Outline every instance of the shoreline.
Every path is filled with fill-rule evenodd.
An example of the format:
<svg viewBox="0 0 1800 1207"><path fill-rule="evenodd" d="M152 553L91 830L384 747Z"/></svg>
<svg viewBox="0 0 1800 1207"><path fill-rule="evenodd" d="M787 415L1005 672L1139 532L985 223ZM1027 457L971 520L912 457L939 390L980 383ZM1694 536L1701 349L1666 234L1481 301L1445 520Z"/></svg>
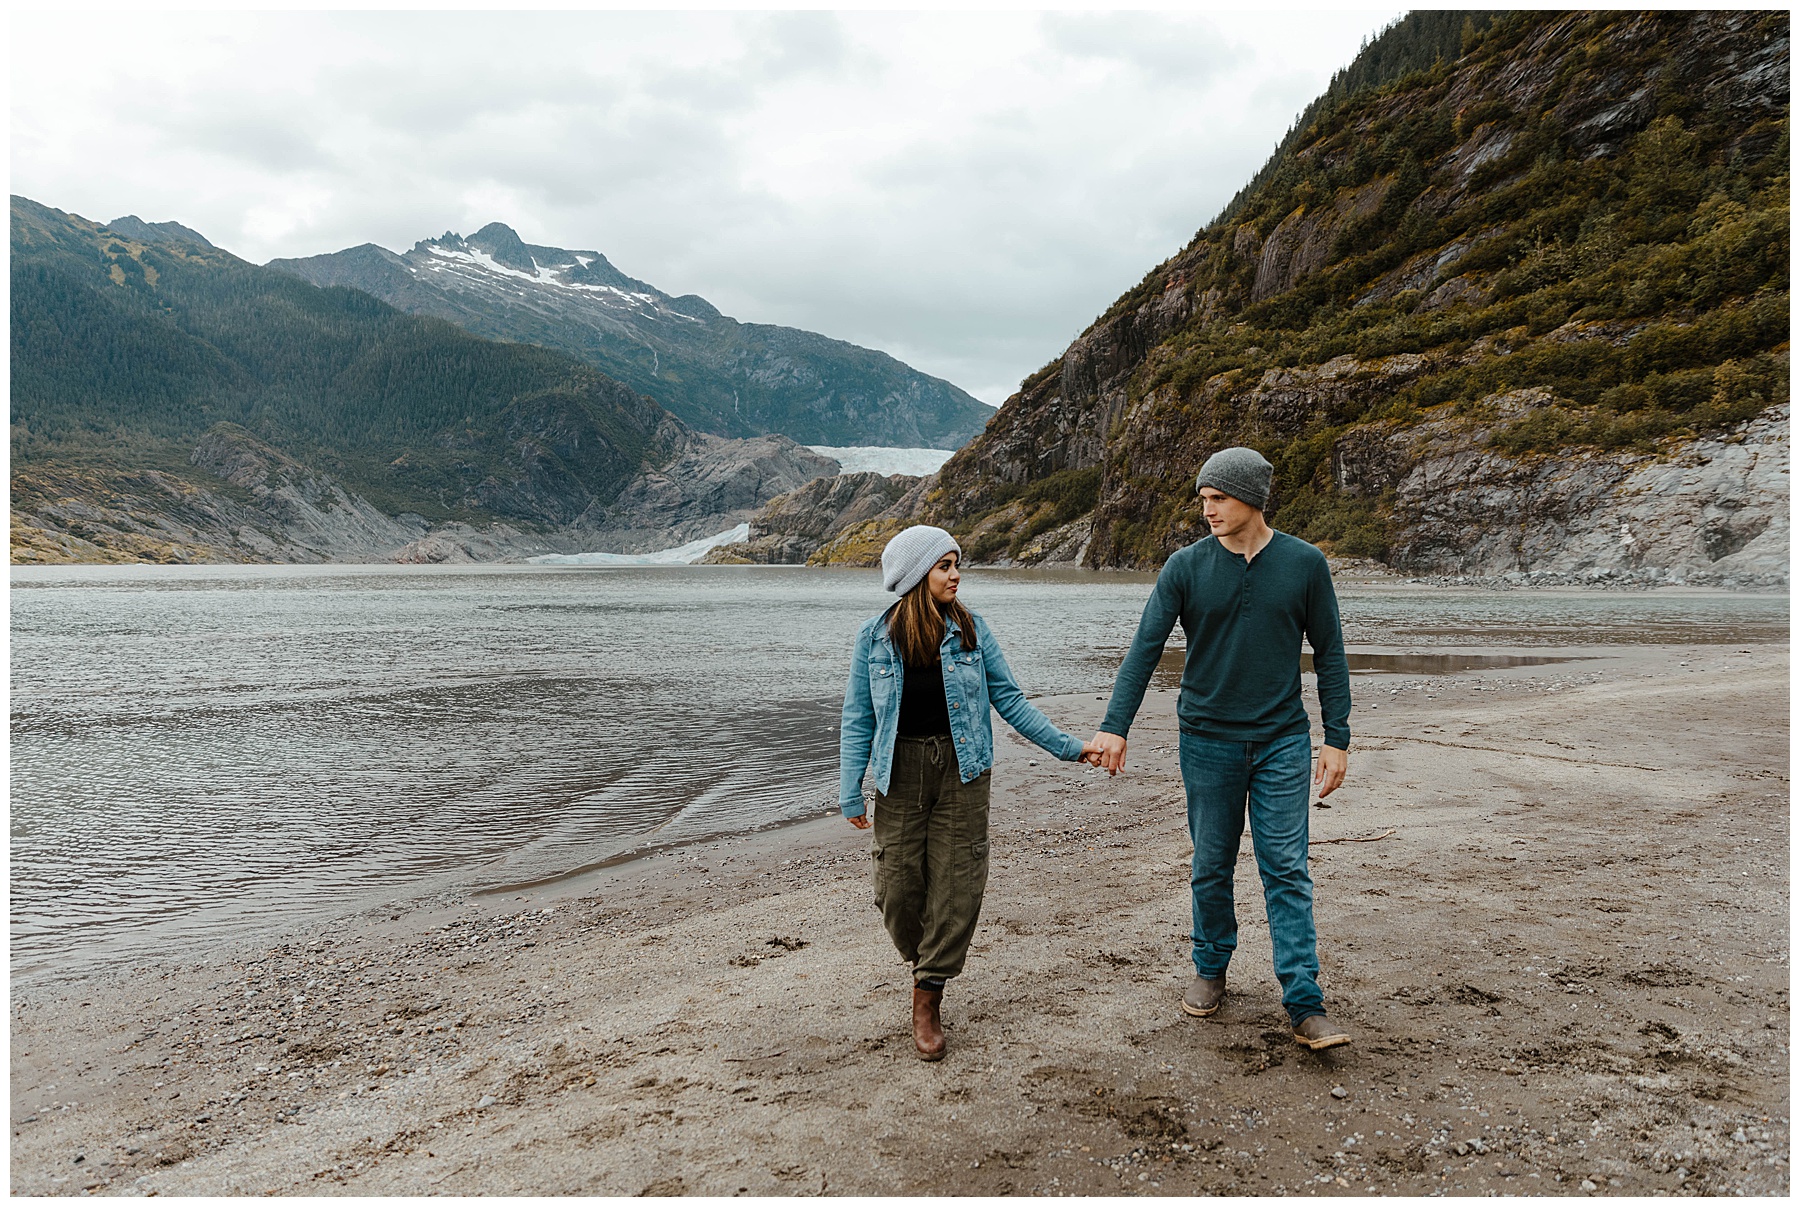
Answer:
<svg viewBox="0 0 1800 1207"><path fill-rule="evenodd" d="M608 563L564 564L495 560L475 562L416 563L412 562L12 562L8 567L17 580L50 579L76 572L77 577L99 578L124 572L142 572L175 577L198 573L412 573L453 576L489 572L551 572L617 570L726 572L803 570L828 573L879 574L878 568L848 564ZM1671 580L1650 572L1592 577L1564 572L1517 572L1513 575L1412 574L1363 559L1330 559L1335 586L1390 590L1519 592L1549 594L1657 594L1713 596L1789 596L1790 583L1733 578L1710 581ZM1079 577L1139 577L1152 582L1160 570L1125 567L1090 567L1068 562L1025 564L971 562L965 572L980 574L1030 574Z"/></svg>
<svg viewBox="0 0 1800 1207"><path fill-rule="evenodd" d="M1302 1054L1285 1036L1248 849L1237 893L1244 932L1225 1012L1216 1020L1187 1020L1174 1005L1185 975L1185 858L1170 690L1151 693L1132 735L1130 773L1117 779L1054 761L997 725L993 876L970 967L946 997L950 1058L935 1066L911 1060L901 968L868 898L866 836L832 816L676 846L526 890L501 886L376 908L216 958L13 988L13 1193L1301 1193L1611 1192L1785 1193L1787 1189L1786 646L1605 647L1604 659L1446 674L1360 676L1350 782L1312 817L1321 956L1328 1008L1357 1038L1337 1054ZM1099 717L1091 695L1037 701L1073 732ZM863 1142L833 1144L847 1125Z"/></svg>
<svg viewBox="0 0 1800 1207"><path fill-rule="evenodd" d="M679 813L641 835L627 848L584 864L522 880L488 879L440 870L396 889L365 893L338 909L311 908L304 921L274 926L265 923L216 938L187 938L172 959L145 961L140 955L120 955L81 965L8 970L14 983L23 986L77 985L114 976L192 962L195 953L209 951L233 957L273 945L299 942L355 918L441 907L447 902L528 893L541 895L557 886L607 870L661 857L688 848L757 837L813 824L832 825L838 814L821 812L772 821L750 829L656 841L654 833L680 819ZM1378 701L1382 692L1395 684L1454 683L1488 671L1537 670L1624 657L1635 651L1684 648L1651 642L1586 645L1552 645L1497 642L1463 646L1395 642L1358 644L1351 653L1351 683L1354 696L1372 695ZM1183 647L1171 643L1151 684L1172 691L1178 680ZM1317 709L1309 655L1303 654L1303 677L1317 742ZM1689 648L1699 651L1718 648L1742 640L1766 645L1761 637L1724 636ZM1058 702L1086 702L1087 693L1030 697L1039 706L1057 707ZM1527 678L1505 690L1535 691ZM1476 663L1434 670L1418 664ZM57 957L33 957L53 966ZM1006 728L996 717L996 733ZM1373 665L1358 668L1358 658ZM1482 690L1503 690L1494 684Z"/></svg>

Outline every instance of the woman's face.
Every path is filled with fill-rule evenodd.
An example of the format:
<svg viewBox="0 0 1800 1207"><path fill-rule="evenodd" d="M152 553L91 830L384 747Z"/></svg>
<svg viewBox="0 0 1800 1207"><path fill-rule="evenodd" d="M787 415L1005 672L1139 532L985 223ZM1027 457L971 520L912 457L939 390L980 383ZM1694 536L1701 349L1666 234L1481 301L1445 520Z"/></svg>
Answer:
<svg viewBox="0 0 1800 1207"><path fill-rule="evenodd" d="M928 589L933 601L941 606L955 600L960 580L959 564L959 554L953 551L946 554L928 571L927 578Z"/></svg>

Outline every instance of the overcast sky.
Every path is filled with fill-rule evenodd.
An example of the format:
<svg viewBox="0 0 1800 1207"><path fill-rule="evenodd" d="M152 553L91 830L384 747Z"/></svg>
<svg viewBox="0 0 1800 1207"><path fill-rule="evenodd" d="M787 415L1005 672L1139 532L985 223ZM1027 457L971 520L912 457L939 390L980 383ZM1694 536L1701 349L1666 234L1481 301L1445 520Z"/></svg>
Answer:
<svg viewBox="0 0 1800 1207"><path fill-rule="evenodd" d="M673 294L699 293L738 319L794 325L887 351L996 405L1157 263L1180 248L1258 168L1302 108L1398 9L1296 13L315 13L12 14L12 191L91 219L174 219L254 262L374 242L400 251L422 238L502 220L531 242L604 252L618 268Z"/></svg>

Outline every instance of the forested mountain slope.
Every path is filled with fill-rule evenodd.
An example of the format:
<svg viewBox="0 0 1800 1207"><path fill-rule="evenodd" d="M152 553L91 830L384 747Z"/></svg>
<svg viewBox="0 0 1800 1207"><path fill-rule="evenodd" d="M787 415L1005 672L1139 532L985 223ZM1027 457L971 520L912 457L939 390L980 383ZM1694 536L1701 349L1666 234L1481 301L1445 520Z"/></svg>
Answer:
<svg viewBox="0 0 1800 1207"><path fill-rule="evenodd" d="M137 238L15 196L12 203L12 449L15 555L58 561L72 546L24 529L73 535L123 557L294 560L391 551L443 521L537 533L666 527L643 503L646 478L655 478L671 524L704 517L692 507L702 495L749 507L836 466L776 436L748 449L692 431L653 402L560 352L476 338L443 321L409 316L355 289L325 288L238 259L173 224L136 224ZM671 466L683 466L694 489L665 481Z"/></svg>
<svg viewBox="0 0 1800 1207"><path fill-rule="evenodd" d="M1217 447L1247 443L1276 464L1273 523L1340 554L1383 557L1404 568L1459 573L1562 571L1765 582L1785 578L1788 361L1788 15L1782 12L1531 12L1476 21L1463 14L1415 14L1376 40L1349 72L1377 85L1322 98L1256 183L1176 256L1158 266L1007 402L988 429L896 510L823 555L856 558L884 528L922 517L950 525L980 561L1073 556L1095 566L1153 566L1205 532L1192 484L1196 467ZM1364 60L1406 64L1399 38L1427 52L1422 68L1383 80ZM1458 51L1432 62L1452 20L1460 25Z"/></svg>
<svg viewBox="0 0 1800 1207"><path fill-rule="evenodd" d="M794 328L738 322L696 295L674 297L620 272L600 253L526 244L509 226L493 222L465 239L453 233L421 241L403 255L369 244L326 255L271 261L269 266L322 285L346 285L368 292L409 313L441 317L481 336L530 343L567 352L648 396L700 430L733 436L775 432L811 444L957 448L982 429L993 410L946 381L928 376L883 353Z"/></svg>

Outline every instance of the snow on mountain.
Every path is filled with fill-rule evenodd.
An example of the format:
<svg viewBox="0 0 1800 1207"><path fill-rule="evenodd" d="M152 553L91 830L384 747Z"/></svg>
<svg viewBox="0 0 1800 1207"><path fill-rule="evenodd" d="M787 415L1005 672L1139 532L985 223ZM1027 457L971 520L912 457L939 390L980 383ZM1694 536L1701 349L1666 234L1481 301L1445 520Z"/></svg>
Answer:
<svg viewBox="0 0 1800 1207"><path fill-rule="evenodd" d="M574 355L653 400L699 430L732 437L778 433L805 444L955 449L983 428L993 411L950 383L919 372L886 354L795 328L738 322L696 295L674 296L621 272L601 252L526 244L509 226L494 222L465 237L452 232L420 241L403 254L367 244L324 256L272 261L269 266L318 284L359 288L404 311L442 318L486 338L544 346Z"/></svg>

